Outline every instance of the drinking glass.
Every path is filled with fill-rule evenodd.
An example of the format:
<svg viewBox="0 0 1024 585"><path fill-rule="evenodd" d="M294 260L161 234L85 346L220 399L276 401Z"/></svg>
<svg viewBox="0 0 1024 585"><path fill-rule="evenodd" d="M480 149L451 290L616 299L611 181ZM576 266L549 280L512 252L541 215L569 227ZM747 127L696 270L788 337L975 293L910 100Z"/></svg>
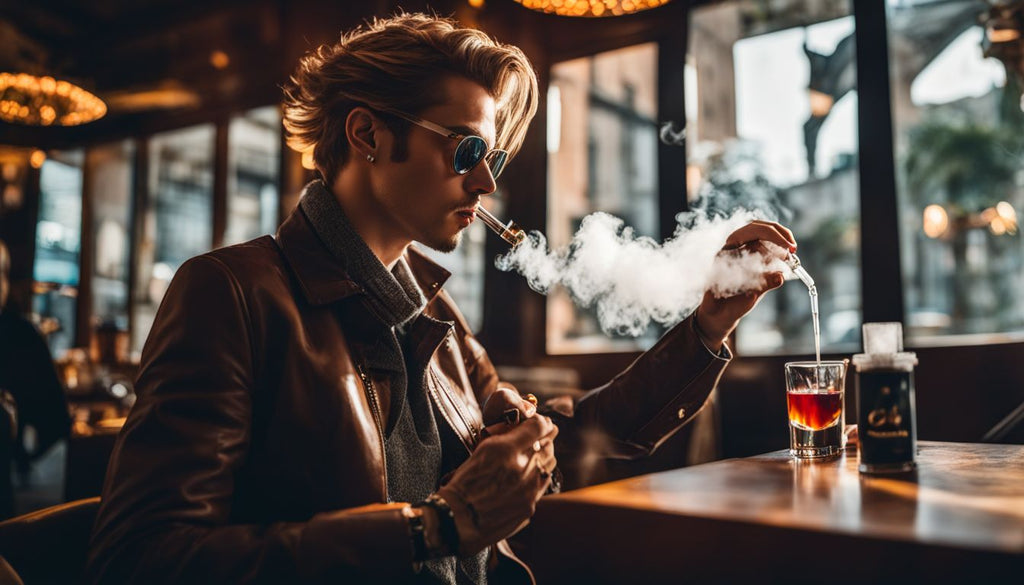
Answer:
<svg viewBox="0 0 1024 585"><path fill-rule="evenodd" d="M836 361L821 361L791 362L785 364L785 371L790 434L790 453L799 458L819 458L839 454L844 446L843 420L844 416L844 391L848 360Z"/></svg>

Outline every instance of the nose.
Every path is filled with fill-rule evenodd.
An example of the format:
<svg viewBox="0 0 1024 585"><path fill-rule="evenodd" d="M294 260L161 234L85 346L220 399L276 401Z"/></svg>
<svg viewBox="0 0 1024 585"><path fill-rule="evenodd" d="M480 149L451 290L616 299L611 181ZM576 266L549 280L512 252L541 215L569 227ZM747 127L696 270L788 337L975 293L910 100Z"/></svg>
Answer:
<svg viewBox="0 0 1024 585"><path fill-rule="evenodd" d="M488 195L492 193L496 190L496 182L490 170L485 161L481 161L465 175L464 182L464 187L467 192L476 195Z"/></svg>

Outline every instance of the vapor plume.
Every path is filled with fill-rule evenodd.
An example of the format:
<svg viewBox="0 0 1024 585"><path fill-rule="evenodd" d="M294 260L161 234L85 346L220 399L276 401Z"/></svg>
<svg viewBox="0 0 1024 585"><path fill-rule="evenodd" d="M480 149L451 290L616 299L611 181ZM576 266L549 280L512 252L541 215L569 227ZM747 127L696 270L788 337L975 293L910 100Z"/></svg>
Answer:
<svg viewBox="0 0 1024 585"><path fill-rule="evenodd" d="M556 286L564 287L580 307L595 306L602 329L607 333L638 336L653 322L669 326L681 321L696 309L707 290L719 297L727 297L761 287L766 271L790 272L782 260L767 261L762 254L743 249L720 254L729 234L754 219L766 219L765 214L742 210L728 214L684 213L677 217L679 224L672 237L661 243L647 237L639 236L619 218L600 212L586 216L568 247L561 250L550 250L544 235L535 231L524 241L496 260L498 269L522 273L534 291L546 293Z"/></svg>

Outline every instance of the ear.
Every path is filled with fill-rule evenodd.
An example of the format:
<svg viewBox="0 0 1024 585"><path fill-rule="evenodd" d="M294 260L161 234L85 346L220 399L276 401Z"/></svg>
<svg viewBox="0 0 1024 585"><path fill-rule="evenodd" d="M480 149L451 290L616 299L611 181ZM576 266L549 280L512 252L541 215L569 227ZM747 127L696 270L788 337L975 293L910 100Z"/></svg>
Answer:
<svg viewBox="0 0 1024 585"><path fill-rule="evenodd" d="M354 158L365 159L370 154L376 159L378 155L378 142L376 133L384 127L381 121L368 108L360 106L351 110L346 119L345 128L346 137L351 149L351 153Z"/></svg>

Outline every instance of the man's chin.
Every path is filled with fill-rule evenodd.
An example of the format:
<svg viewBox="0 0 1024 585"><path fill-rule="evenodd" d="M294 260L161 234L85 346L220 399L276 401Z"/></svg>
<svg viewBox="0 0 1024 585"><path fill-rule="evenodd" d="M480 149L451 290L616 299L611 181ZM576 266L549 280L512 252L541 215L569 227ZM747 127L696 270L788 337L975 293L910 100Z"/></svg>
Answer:
<svg viewBox="0 0 1024 585"><path fill-rule="evenodd" d="M461 241L463 230L459 230L455 235L448 238L439 237L421 241L419 242L434 250L444 253L449 253L455 250Z"/></svg>

